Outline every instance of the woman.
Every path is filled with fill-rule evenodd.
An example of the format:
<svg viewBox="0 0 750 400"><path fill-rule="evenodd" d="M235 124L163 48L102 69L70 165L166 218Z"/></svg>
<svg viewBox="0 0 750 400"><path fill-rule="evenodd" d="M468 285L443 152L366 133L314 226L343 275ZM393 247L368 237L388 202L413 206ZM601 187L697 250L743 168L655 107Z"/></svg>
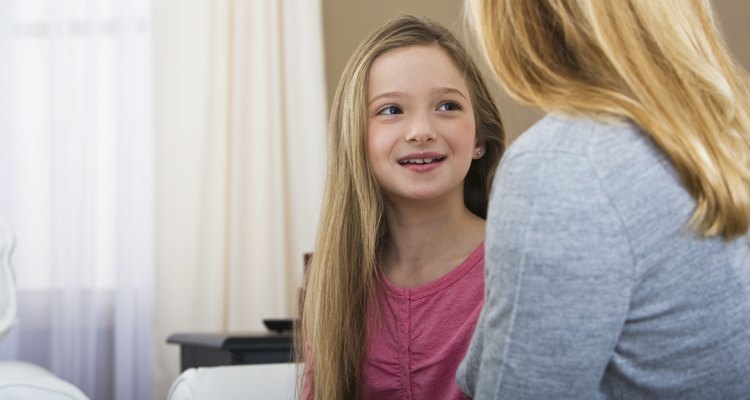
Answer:
<svg viewBox="0 0 750 400"><path fill-rule="evenodd" d="M472 343L456 377L464 392L477 399L635 399L710 399L747 398L750 388L750 183L750 112L747 75L731 58L721 38L708 0L551 0L543 1L473 0L468 7L488 61L508 92L522 102L540 107L549 114L521 136L506 153L497 174L488 217L485 303Z"/></svg>
<svg viewBox="0 0 750 400"><path fill-rule="evenodd" d="M299 345L305 352L305 373L302 398L331 399L365 398L464 399L454 380L456 368L467 350L483 300L483 246L489 185L504 147L501 119L477 69L457 40L447 29L427 20L405 16L389 22L365 39L349 60L335 95L330 120L328 176L316 248L307 274Z"/></svg>

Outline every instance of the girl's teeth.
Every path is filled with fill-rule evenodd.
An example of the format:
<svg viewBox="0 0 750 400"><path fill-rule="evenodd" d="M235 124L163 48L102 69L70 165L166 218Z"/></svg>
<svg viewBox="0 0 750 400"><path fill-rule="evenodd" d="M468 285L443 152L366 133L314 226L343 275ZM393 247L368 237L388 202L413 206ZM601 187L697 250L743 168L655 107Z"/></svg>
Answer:
<svg viewBox="0 0 750 400"><path fill-rule="evenodd" d="M433 162L437 160L439 158L426 158L424 159L411 159L402 161L399 163L406 164L428 164Z"/></svg>

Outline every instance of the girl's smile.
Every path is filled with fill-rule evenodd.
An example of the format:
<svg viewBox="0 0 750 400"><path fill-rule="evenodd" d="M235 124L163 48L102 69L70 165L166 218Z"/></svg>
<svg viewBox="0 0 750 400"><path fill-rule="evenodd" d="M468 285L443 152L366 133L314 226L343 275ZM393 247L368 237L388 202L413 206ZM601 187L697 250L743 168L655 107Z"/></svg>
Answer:
<svg viewBox="0 0 750 400"><path fill-rule="evenodd" d="M398 159L398 163L411 171L418 172L426 172L431 171L437 168L446 160L447 156L439 153L431 152L423 152L421 153L413 153Z"/></svg>

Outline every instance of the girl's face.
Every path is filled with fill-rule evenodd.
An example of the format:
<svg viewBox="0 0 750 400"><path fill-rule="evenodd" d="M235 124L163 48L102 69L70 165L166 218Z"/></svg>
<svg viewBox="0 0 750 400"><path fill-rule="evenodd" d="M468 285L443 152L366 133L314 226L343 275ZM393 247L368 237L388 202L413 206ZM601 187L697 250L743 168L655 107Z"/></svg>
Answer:
<svg viewBox="0 0 750 400"><path fill-rule="evenodd" d="M438 46L415 45L391 50L375 59L370 69L368 87L368 100L367 151L370 164L378 183L391 202L401 202L437 200L455 196L463 202L463 184L473 157L478 148L476 144L474 111L470 100L471 96L463 76L447 53Z"/></svg>

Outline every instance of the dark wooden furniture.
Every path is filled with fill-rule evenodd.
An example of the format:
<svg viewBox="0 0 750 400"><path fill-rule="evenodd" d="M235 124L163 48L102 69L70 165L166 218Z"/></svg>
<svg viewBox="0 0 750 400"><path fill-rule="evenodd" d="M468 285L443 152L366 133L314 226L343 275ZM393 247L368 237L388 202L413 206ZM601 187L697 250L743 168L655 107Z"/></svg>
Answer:
<svg viewBox="0 0 750 400"><path fill-rule="evenodd" d="M277 333L273 332L221 332L219 333L177 333L168 337L167 343L180 345L181 371L195 367L249 364L280 363L293 362L293 348L290 332Z"/></svg>

